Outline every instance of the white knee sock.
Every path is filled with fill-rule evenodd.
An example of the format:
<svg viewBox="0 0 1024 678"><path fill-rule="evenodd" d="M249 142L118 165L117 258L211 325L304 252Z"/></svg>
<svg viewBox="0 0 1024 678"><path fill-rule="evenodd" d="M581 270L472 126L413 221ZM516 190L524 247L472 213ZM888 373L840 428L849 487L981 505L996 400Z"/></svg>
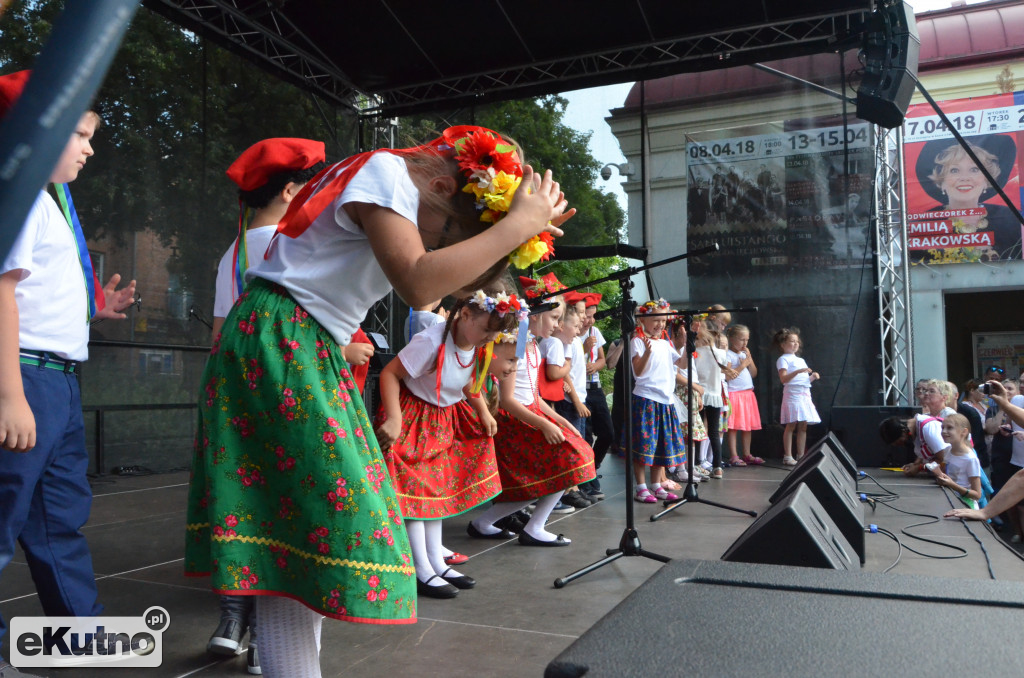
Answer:
<svg viewBox="0 0 1024 678"><path fill-rule="evenodd" d="M557 535L546 530L545 524L555 506L563 495L562 490L554 493L547 495L537 500L537 506L524 529L531 536L541 541L553 541L557 539ZM565 541L571 541L567 537Z"/></svg>
<svg viewBox="0 0 1024 678"><path fill-rule="evenodd" d="M449 567L444 561L444 557L443 548L441 544L442 536L442 520L430 520L423 521L425 530L427 556L432 568L437 574L441 574L452 577L463 576L459 572ZM433 584L439 580L434 580Z"/></svg>
<svg viewBox="0 0 1024 678"><path fill-rule="evenodd" d="M438 521L405 520L405 524L409 538L418 580L425 583L439 572L435 570L431 563L426 543L426 529L425 522L440 522ZM441 579L435 579L428 584L435 586L446 584Z"/></svg>
<svg viewBox="0 0 1024 678"><path fill-rule="evenodd" d="M529 500L521 502L498 502L493 504L480 516L471 522L478 531L484 534L495 534L501 531L497 528L493 526L495 522L529 505L531 502Z"/></svg>
<svg viewBox="0 0 1024 678"><path fill-rule="evenodd" d="M259 644L260 663L264 678L321 678L319 659L320 638L323 616L295 600L278 596L259 596L255 603L260 631Z"/></svg>

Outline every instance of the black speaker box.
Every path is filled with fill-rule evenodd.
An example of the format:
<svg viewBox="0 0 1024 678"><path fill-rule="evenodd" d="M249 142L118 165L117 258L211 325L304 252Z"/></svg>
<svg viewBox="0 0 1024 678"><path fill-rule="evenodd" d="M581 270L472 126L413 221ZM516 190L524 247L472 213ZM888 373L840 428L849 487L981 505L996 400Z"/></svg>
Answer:
<svg viewBox="0 0 1024 678"><path fill-rule="evenodd" d="M863 78L857 91L856 104L857 118L888 128L898 127L902 123L914 91L920 50L920 41L912 8L906 3L898 3L894 5L881 7L868 18L862 48L864 71Z"/></svg>
<svg viewBox="0 0 1024 678"><path fill-rule="evenodd" d="M679 676L819 678L823 676L941 676L963 662L962 643L922 642L908 636L907 629L985 629L969 634L970 674L980 676L1012 676L1020 673L1019 629L1024 607L1024 586L1020 582L889 575L873 572L846 572L715 561L678 560L668 563L554 659L544 673L545 678L618 678L625 676ZM749 631L738 641L712 651L702 651L695 639L708 630L735 629L739 623Z"/></svg>
<svg viewBox="0 0 1024 678"><path fill-rule="evenodd" d="M921 411L917 408L901 406L837 406L832 408L830 421L831 431L840 442L858 467L899 467L915 458L912 447L895 447L884 445L878 433L880 421L895 416L908 419Z"/></svg>
<svg viewBox="0 0 1024 678"><path fill-rule="evenodd" d="M753 522L721 557L726 561L852 570L860 569L860 560L855 550L810 488L798 483L792 492L778 501Z"/></svg>
<svg viewBox="0 0 1024 678"><path fill-rule="evenodd" d="M834 456L826 454L820 449L815 455L817 460L793 471L769 499L770 503L774 504L790 494L801 485L808 487L845 538L858 554L861 565L866 561L863 507L856 496L856 483Z"/></svg>

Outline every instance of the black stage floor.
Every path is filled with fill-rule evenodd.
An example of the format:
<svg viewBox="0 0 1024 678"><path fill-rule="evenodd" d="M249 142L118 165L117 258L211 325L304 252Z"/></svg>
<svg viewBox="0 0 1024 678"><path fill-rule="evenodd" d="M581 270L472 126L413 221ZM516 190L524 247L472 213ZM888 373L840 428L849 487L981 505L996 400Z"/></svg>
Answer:
<svg viewBox="0 0 1024 678"><path fill-rule="evenodd" d="M608 460L602 470L606 501L573 514L557 517L554 529L574 539L570 548L523 547L514 542L477 541L465 535L466 515L445 523L445 545L472 557L460 570L478 580L478 586L450 600L421 599L418 624L401 626L364 625L324 620L322 663L325 676L375 677L384 673L461 678L541 676L547 664L662 567L658 561L637 557L622 558L557 590L552 581L603 557L606 549L617 546L625 524L625 499L621 460ZM91 545L100 593L108 615L141 615L149 606L160 605L170 612L162 667L150 669L32 669L36 673L53 677L82 678L111 675L178 678L246 675L244 656L221 660L205 655L205 645L218 620L217 602L202 580L183 577L182 568L187 473L96 480L92 516L85 530ZM662 506L634 504L643 548L676 559L716 560L753 520L745 515L691 503L653 523L648 518ZM897 587L901 574L988 580L990 575L983 549L960 521L943 520L911 530L915 534L963 547L968 555L957 559L931 559L905 551L890 575ZM787 470L768 466L727 469L725 479L700 484L700 497L760 512ZM735 628L705 628L697 619L668 619L653 610L649 621L653 643L665 624L693 626L678 650L681 656L687 653L728 652L729 642L744 643L744 635L758 632L738 620ZM909 512L939 515L950 507L952 496L925 479L906 479L892 472L866 469L900 497L891 505ZM7 617L42 614L23 555L19 552L0 579L0 611ZM985 547L996 580L1024 582L1024 563L977 522L969 525ZM885 536L868 534L865 571L880 573L896 560L898 546ZM880 505L867 520L894 532L923 519ZM950 549L900 538L927 554L954 555ZM911 629L904 629L910 642L921 642ZM860 491L879 491L865 479ZM2 655L10 656L5 637Z"/></svg>

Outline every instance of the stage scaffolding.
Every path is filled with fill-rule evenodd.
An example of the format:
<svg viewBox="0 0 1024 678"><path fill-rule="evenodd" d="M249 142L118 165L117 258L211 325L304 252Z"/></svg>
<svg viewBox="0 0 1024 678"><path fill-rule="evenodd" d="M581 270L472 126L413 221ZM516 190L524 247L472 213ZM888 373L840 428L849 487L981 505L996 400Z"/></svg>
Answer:
<svg viewBox="0 0 1024 678"><path fill-rule="evenodd" d="M902 128L888 130L875 126L875 159L876 269L883 405L909 405L913 403L913 332L911 312L909 257L907 242L906 195L904 177L905 168L903 147Z"/></svg>

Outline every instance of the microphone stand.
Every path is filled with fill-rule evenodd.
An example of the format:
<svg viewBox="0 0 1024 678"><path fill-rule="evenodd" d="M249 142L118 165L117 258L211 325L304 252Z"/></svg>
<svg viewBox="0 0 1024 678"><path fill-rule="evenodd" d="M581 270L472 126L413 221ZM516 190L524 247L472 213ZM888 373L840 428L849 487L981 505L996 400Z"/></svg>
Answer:
<svg viewBox="0 0 1024 678"><path fill-rule="evenodd" d="M639 267L629 267L606 277L537 297L538 301L603 282L617 280L621 288L620 317L623 344L621 360L625 361L621 370L621 386L624 400L625 424L625 474L626 502L626 523L617 548L606 550L606 557L570 574L554 580L554 588L561 588L572 581L615 561L624 556L640 556L665 563L670 562L671 558L643 549L636 527L633 500L634 486L632 436L632 374L629 338L633 330L633 321L635 306L630 291L633 286L632 277L643 271L694 256L715 252L720 249L717 244Z"/></svg>
<svg viewBox="0 0 1024 678"><path fill-rule="evenodd" d="M694 470L693 409L693 379L694 375L693 354L695 350L695 333L690 330L694 316L709 313L705 311L684 310L672 313L683 318L686 335L687 374L688 378L687 391L687 419L688 427L686 439L688 480L679 499L663 501L664 510L650 517L650 521L654 522L666 514L687 503L699 503L745 514L757 518L757 512L702 499L698 495L697 484L694 480ZM756 312L757 307L717 310L713 313Z"/></svg>

